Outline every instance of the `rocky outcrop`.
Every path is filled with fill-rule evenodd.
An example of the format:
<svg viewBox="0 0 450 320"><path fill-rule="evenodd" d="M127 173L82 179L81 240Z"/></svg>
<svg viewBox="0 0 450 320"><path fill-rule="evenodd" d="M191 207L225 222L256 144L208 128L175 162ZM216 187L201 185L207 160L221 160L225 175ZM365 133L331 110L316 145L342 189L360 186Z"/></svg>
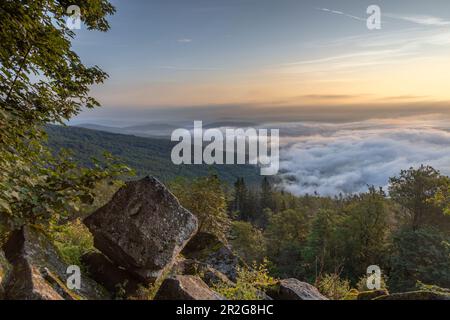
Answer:
<svg viewBox="0 0 450 320"><path fill-rule="evenodd" d="M79 291L75 289L71 290L66 286L67 276L67 266L62 260L58 254L56 249L45 235L40 231L31 227L24 227L20 230L17 230L11 233L10 237L4 247L5 255L13 267L10 278L5 288L6 293L5 295L6 299L23 300L60 300L64 299L71 300L89 299L92 300L109 298L105 290L93 281L81 274L81 287Z"/></svg>
<svg viewBox="0 0 450 320"><path fill-rule="evenodd" d="M0 249L0 300L4 299L5 292L4 289L7 283L10 276L12 267L11 266L7 260L5 256L3 251Z"/></svg>
<svg viewBox="0 0 450 320"><path fill-rule="evenodd" d="M450 294L443 293L439 292L425 291L414 291L410 292L400 293L395 293L388 295L380 296L373 299L374 300L450 300Z"/></svg>
<svg viewBox="0 0 450 320"><path fill-rule="evenodd" d="M183 256L190 259L196 260L208 265L214 269L219 271L228 277L231 281L236 281L238 267L244 264L242 260L233 252L230 246L225 244L219 239L215 235L203 232L198 232L182 251Z"/></svg>
<svg viewBox="0 0 450 320"><path fill-rule="evenodd" d="M115 298L122 298L135 295L142 284L135 276L124 269L116 266L115 264L102 254L97 252L91 252L82 256L81 261L87 268L90 276L109 291Z"/></svg>
<svg viewBox="0 0 450 320"><path fill-rule="evenodd" d="M155 297L155 300L224 300L224 298L215 292L210 289L199 277L188 275L179 275L164 280Z"/></svg>
<svg viewBox="0 0 450 320"><path fill-rule="evenodd" d="M293 278L281 280L275 285L267 290L266 293L272 298L276 300L329 300L319 292L318 289L311 285Z"/></svg>
<svg viewBox="0 0 450 320"><path fill-rule="evenodd" d="M389 293L388 291L384 289L380 289L380 290L367 291L359 292L356 299L359 300L371 300L376 298L382 296L388 295Z"/></svg>
<svg viewBox="0 0 450 320"><path fill-rule="evenodd" d="M159 280L162 274L171 267L176 257L197 230L197 218L180 205L177 199L155 178L147 177L141 180L129 182L114 195L111 201L88 217L84 221L94 237L94 245L115 264L127 270L145 283L153 283Z"/></svg>
<svg viewBox="0 0 450 320"><path fill-rule="evenodd" d="M188 259L180 259L176 263L173 268L172 273L176 275L196 275L200 277L208 286L212 287L216 285L223 284L229 286L235 285L226 275L205 263L200 262L196 260Z"/></svg>

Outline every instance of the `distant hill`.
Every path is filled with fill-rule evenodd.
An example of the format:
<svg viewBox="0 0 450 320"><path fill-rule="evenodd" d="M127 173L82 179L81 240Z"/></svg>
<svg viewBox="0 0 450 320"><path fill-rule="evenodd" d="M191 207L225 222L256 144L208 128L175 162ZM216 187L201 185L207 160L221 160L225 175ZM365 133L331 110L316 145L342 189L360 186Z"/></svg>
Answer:
<svg viewBox="0 0 450 320"><path fill-rule="evenodd" d="M180 128L193 129L194 121L177 121L168 123L160 122L153 122L136 125L120 127L107 126L89 123L85 123L77 124L76 127L77 127L113 133L117 133L129 135L133 135L143 137L170 137L173 130ZM233 120L221 120L223 121L209 122L203 122L203 129L226 127L237 127L241 128L258 126L258 123L254 122Z"/></svg>
<svg viewBox="0 0 450 320"><path fill-rule="evenodd" d="M108 151L123 160L123 162L135 170L139 176L152 175L165 182L169 181L178 176L190 178L207 175L211 171L216 172L221 179L231 184L235 181L237 177L244 177L248 183L253 184L259 183L261 179L260 173L257 167L249 165L214 165L210 166L206 165L174 165L171 161L170 155L172 148L176 143L167 139L139 137L130 135L112 133L76 127L67 127L50 125L46 128L49 138L48 145L56 151L62 148L73 150L75 159L80 163L87 166L92 164L91 157L100 158L104 151Z"/></svg>

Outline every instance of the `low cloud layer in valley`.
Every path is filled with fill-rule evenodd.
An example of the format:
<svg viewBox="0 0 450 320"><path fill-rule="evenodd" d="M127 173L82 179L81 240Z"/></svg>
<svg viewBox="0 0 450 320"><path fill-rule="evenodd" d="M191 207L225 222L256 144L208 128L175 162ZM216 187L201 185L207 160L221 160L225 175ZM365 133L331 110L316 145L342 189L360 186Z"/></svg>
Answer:
<svg viewBox="0 0 450 320"><path fill-rule="evenodd" d="M446 174L450 174L450 123L437 117L428 117L421 120L407 118L392 120L370 120L359 122L338 124L310 123L289 123L280 130L283 135L280 166L283 187L289 191L298 194L312 193L317 192L323 195L333 195L341 193L351 193L367 190L367 185L381 186L386 187L389 177L399 174L400 170L418 166L424 164L431 165Z"/></svg>
<svg viewBox="0 0 450 320"><path fill-rule="evenodd" d="M368 185L387 187L389 177L399 174L400 170L425 164L431 165L445 174L450 175L450 117L448 112L432 112L442 110L429 110L427 115L424 108L410 108L410 110L402 109L401 115L387 108L384 115L379 109L375 116L364 112L365 118L360 119L357 111L353 117L348 116L350 109L343 113L342 118L347 117L347 122L335 116L329 116L335 121L329 121L323 115L319 118L310 121L307 116L300 121L293 117L291 120L281 119L276 122L268 122L258 113L251 117L221 117L217 114L204 115L204 128L247 127L280 129L280 175L283 187L292 193L301 194L318 192L323 195L335 195L341 193L353 193L367 190ZM168 137L175 128L181 127L192 129L193 119L198 119L200 114L192 111L192 115L183 121L154 118L154 122L141 124L137 122L129 121L134 126L108 127L93 125L94 129L141 136L153 136Z"/></svg>

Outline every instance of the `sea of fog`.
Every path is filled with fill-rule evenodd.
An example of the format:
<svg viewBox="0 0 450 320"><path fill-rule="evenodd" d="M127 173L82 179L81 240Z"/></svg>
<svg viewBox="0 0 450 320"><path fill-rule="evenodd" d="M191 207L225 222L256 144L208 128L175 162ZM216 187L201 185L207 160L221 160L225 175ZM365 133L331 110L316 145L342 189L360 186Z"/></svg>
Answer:
<svg viewBox="0 0 450 320"><path fill-rule="evenodd" d="M281 159L280 167L284 187L289 191L296 194L301 194L317 192L322 195L335 195L341 193L353 193L367 190L368 185L387 187L389 177L397 175L401 170L422 165L431 165L445 174L450 174L450 121L431 116L423 119L403 118L391 120L387 119L374 119L357 122L336 124L324 123L298 123L280 124L282 134L280 155Z"/></svg>
<svg viewBox="0 0 450 320"><path fill-rule="evenodd" d="M401 170L419 166L423 164L432 166L444 173L450 175L450 122L448 116L436 115L399 117L393 119L383 118L337 123L303 121L289 122L264 122L252 123L234 120L210 122L204 127L253 127L280 130L280 174L283 187L294 194L317 193L324 195L348 194L367 190L368 185L387 187L389 177L397 175ZM146 136L168 136L174 128L182 126L190 128L194 122L179 122L159 122L123 127L98 127L102 130Z"/></svg>

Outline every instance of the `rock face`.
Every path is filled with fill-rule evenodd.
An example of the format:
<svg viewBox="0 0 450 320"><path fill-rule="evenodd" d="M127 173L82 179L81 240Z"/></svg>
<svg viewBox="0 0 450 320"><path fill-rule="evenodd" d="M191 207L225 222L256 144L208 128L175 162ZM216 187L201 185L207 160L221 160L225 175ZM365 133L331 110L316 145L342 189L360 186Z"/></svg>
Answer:
<svg viewBox="0 0 450 320"><path fill-rule="evenodd" d="M62 261L52 243L39 231L30 227L23 227L22 229L13 232L4 247L5 255L13 267L10 278L5 288L6 293L5 298L15 300L60 300L65 299L70 300L89 299L93 300L100 299L108 299L109 297L104 290L93 281L85 277L81 273L81 286L80 290L71 290L67 288L66 281L68 277L67 270L67 265Z"/></svg>
<svg viewBox="0 0 450 320"><path fill-rule="evenodd" d="M131 274L122 268L118 267L111 262L107 257L100 253L96 252L84 254L81 258L82 262L88 269L90 276L103 286L117 298L122 298L128 296L133 296L138 290L141 283L133 274Z"/></svg>
<svg viewBox="0 0 450 320"><path fill-rule="evenodd" d="M157 281L161 276L173 263L174 259L197 230L197 218L180 205L177 199L155 178L147 177L138 181L129 182L114 195L111 201L88 217L84 221L94 237L94 245L112 261L138 277L145 282L151 283Z"/></svg>
<svg viewBox="0 0 450 320"><path fill-rule="evenodd" d="M329 300L319 292L318 289L311 285L293 278L280 280L278 284L266 292L272 298L276 300Z"/></svg>
<svg viewBox="0 0 450 320"><path fill-rule="evenodd" d="M204 263L226 275L231 281L236 281L237 271L238 266L243 265L242 260L232 251L231 247L225 244L214 235L209 233L199 232L191 240L182 251L183 256Z"/></svg>
<svg viewBox="0 0 450 320"><path fill-rule="evenodd" d="M201 279L195 276L187 275L181 275L173 277L164 280L155 297L155 300L224 300L224 298L215 292L210 289Z"/></svg>
<svg viewBox="0 0 450 320"><path fill-rule="evenodd" d="M176 275L198 275L207 285L211 287L220 284L224 284L229 286L233 286L234 284L226 275L219 271L204 263L195 260L189 259L182 259L177 261L173 268L172 273Z"/></svg>
<svg viewBox="0 0 450 320"><path fill-rule="evenodd" d="M12 267L11 266L7 260L2 250L0 250L0 300L4 299L5 292L4 289L10 277Z"/></svg>

